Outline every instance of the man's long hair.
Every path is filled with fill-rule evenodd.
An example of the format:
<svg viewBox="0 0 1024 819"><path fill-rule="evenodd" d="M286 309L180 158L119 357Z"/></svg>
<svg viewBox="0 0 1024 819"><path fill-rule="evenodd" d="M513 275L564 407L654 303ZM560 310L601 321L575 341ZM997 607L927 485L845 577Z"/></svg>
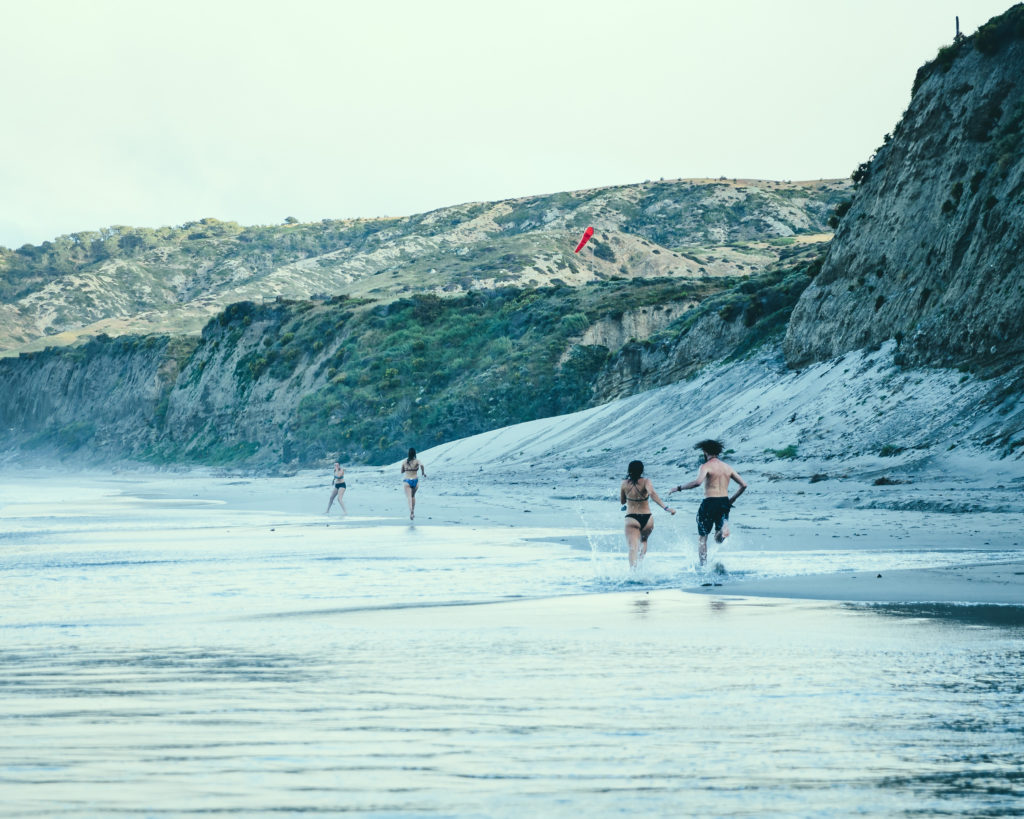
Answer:
<svg viewBox="0 0 1024 819"><path fill-rule="evenodd" d="M712 439L707 439L696 444L694 448L702 451L711 456L716 457L720 455L723 452L724 448L723 444L719 441Z"/></svg>

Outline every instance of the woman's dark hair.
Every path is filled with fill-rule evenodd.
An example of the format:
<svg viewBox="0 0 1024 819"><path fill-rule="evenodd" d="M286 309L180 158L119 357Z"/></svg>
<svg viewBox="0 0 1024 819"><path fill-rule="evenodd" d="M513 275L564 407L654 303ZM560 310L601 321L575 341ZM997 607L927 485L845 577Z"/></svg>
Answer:
<svg viewBox="0 0 1024 819"><path fill-rule="evenodd" d="M642 462L638 460L634 460L629 463L627 471L627 477L631 482L635 484L643 474L644 470L644 466Z"/></svg>
<svg viewBox="0 0 1024 819"><path fill-rule="evenodd" d="M694 449L698 449L712 456L716 457L721 454L724 448L722 443L713 439L708 439L702 441L695 445Z"/></svg>
<svg viewBox="0 0 1024 819"><path fill-rule="evenodd" d="M409 447L407 461L411 461L416 459L416 452L415 448Z"/></svg>

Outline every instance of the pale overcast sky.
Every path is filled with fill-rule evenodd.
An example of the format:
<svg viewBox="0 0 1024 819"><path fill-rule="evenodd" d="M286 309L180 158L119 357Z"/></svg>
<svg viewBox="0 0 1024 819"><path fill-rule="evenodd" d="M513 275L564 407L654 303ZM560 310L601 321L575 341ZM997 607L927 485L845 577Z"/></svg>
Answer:
<svg viewBox="0 0 1024 819"><path fill-rule="evenodd" d="M416 213L453 204L664 178L721 176L784 179L846 177L890 132L907 105L915 70L953 39L955 14L966 34L1012 5L1011 0L615 0L487 3L479 0L280 0L34 0L0 0L0 73L4 115L0 123L0 245L12 247L115 224L159 227L209 216L248 224Z"/></svg>

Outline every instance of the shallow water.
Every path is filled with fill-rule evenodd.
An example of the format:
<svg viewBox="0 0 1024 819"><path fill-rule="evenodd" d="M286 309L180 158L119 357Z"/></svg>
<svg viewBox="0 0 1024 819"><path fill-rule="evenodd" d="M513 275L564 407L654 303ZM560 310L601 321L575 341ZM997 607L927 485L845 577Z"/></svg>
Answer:
<svg viewBox="0 0 1024 819"><path fill-rule="evenodd" d="M0 770L5 814L20 816L170 815L203 812L267 815L294 812L482 816L617 814L748 816L1019 815L1024 794L1024 618L1016 607L866 606L690 596L681 589L699 584L689 540L665 527L641 574L629 574L614 532L416 525L385 518L337 521L222 502L209 481L176 480L171 488L154 479L149 492L100 483L78 487L55 509L40 502L36 485L3 484L0 568L6 594L0 625ZM948 552L736 550L714 553L735 575L781 573L801 565L874 565L885 557L897 568L953 561Z"/></svg>

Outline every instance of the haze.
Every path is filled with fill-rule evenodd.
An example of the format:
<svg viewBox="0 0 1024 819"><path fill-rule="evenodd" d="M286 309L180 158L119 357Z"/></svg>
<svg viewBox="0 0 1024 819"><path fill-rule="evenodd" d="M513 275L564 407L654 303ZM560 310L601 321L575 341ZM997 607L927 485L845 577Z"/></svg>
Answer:
<svg viewBox="0 0 1024 819"><path fill-rule="evenodd" d="M114 224L157 226L212 216L252 224L416 213L452 204L663 178L719 176L788 179L846 177L890 132L908 103L915 70L953 39L955 14L966 34L1009 7L1009 2L924 0L823 3L809 0L685 2L400 2L350 3L309 0L294 2L0 2L5 123L0 130L0 245L13 247Z"/></svg>

